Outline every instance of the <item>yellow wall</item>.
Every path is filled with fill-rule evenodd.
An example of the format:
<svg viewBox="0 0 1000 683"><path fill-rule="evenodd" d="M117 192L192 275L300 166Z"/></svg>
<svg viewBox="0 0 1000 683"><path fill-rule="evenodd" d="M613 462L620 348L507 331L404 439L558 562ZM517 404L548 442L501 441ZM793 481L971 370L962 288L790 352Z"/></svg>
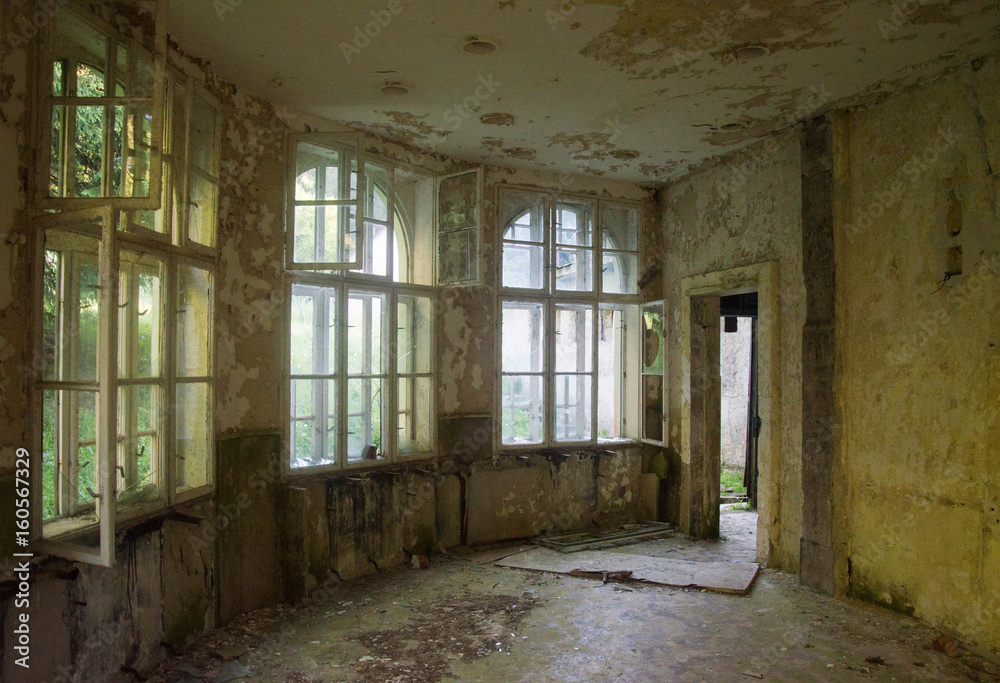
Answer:
<svg viewBox="0 0 1000 683"><path fill-rule="evenodd" d="M837 225L837 394L844 425L840 445L848 480L836 484L846 488L851 594L909 612L941 628L994 647L1000 646L1000 388L1000 234L997 197L1000 174L1000 60L991 57L978 72L970 66L850 115L846 183L837 189L847 209ZM947 248L962 246L965 273L944 283ZM952 238L948 226L961 227L961 234Z"/></svg>

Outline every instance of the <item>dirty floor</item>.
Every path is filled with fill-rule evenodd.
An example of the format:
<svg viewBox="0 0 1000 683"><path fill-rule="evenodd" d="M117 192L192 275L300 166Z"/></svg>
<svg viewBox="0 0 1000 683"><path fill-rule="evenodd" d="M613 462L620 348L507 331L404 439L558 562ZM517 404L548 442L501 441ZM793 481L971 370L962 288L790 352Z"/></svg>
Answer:
<svg viewBox="0 0 1000 683"><path fill-rule="evenodd" d="M963 648L953 658L931 647L937 633L904 616L864 604L833 600L799 587L796 577L763 569L748 597L632 583L622 584L496 567L481 554L433 556L429 569L400 568L319 591L307 604L263 610L244 616L171 659L148 680L156 682L245 680L298 682L571 681L857 681L1000 681L1000 666ZM694 542L679 536L608 550L687 560L754 561L756 513L724 509L721 542Z"/></svg>

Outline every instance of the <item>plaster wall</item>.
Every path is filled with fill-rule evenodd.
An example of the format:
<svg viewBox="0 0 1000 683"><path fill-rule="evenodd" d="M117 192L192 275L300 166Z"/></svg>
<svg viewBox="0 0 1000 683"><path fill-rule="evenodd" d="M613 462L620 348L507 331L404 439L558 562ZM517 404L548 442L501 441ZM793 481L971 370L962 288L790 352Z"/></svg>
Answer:
<svg viewBox="0 0 1000 683"><path fill-rule="evenodd" d="M798 130L787 130L668 186L663 196L663 277L668 326L668 444L671 471L683 473L674 479L667 508L685 530L692 523L686 505L675 502L689 500L690 473L684 474L686 465L681 430L683 390L682 355L682 279L771 261L778 264L780 286L776 295L780 322L776 395L772 398L780 425L780 459L762 468L761 495L767 497L769 514L759 519L760 539L767 539L767 547L758 548L759 560L777 568L796 572L798 565L802 502L801 477L801 400L801 369L802 327L805 317L802 267L800 146Z"/></svg>
<svg viewBox="0 0 1000 683"><path fill-rule="evenodd" d="M739 318L739 325L736 333L721 332L721 352L722 408L721 448L723 468L743 472L746 460L747 416L749 404L749 386L752 325L752 318Z"/></svg>
<svg viewBox="0 0 1000 683"><path fill-rule="evenodd" d="M997 448L1000 431L1000 297L1000 233L997 198L1000 166L1000 61L993 55L976 71L968 66L849 116L845 214L837 223L837 407L844 418L840 454L847 466L848 514L851 594L908 612L946 631L995 648L1000 647L1000 507ZM948 248L963 249L963 274L945 281Z"/></svg>

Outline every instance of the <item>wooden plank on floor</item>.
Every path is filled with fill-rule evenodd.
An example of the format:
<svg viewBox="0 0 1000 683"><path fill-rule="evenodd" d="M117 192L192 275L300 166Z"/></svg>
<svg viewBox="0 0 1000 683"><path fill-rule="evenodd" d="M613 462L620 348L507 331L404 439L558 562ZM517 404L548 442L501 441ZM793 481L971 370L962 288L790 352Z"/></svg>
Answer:
<svg viewBox="0 0 1000 683"><path fill-rule="evenodd" d="M536 548L531 550L504 558L494 562L498 566L566 574L577 572L591 572L598 576L605 572L632 572L632 579L674 587L693 587L723 593L744 595L748 593L759 571L759 565L755 563L699 562L684 561L629 554L584 551L568 555L546 548Z"/></svg>

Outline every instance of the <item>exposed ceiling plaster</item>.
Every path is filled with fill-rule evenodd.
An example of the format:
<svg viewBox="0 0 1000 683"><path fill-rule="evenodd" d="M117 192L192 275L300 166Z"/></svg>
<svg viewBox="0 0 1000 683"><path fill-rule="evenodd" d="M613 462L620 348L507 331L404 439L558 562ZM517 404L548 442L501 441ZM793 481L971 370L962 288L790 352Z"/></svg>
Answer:
<svg viewBox="0 0 1000 683"><path fill-rule="evenodd" d="M657 183L682 175L689 167L738 148L810 114L912 83L1000 49L1000 6L994 1L869 0L780 2L773 0L668 2L632 0L505 0L454 3L441 0L372 0L365 2L234 0L171 0L170 32L185 52L209 59L219 73L247 91L279 104L374 132L393 140L467 161L597 175L640 183ZM490 54L468 54L462 47L474 35L498 40L500 49ZM750 61L737 59L737 49L762 45L768 53ZM407 95L387 95L380 91L388 83L400 83L411 89ZM493 113L510 114L514 120L485 123L480 119Z"/></svg>

